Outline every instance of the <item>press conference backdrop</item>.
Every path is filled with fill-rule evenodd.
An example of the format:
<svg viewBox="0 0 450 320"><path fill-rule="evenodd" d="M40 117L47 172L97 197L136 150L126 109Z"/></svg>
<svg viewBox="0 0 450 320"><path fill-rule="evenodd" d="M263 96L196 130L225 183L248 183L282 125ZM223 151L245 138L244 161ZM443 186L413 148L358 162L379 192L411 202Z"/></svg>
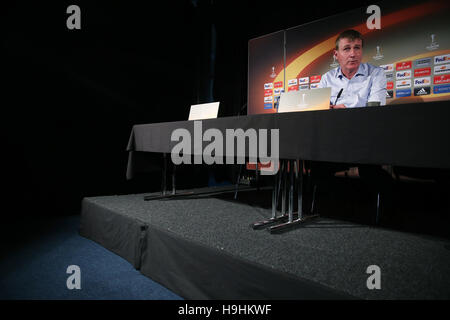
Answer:
<svg viewBox="0 0 450 320"><path fill-rule="evenodd" d="M249 40L248 93L248 114L271 113L276 112L280 95L284 91L315 89L324 73L339 66L332 56L338 34L347 29L355 29L364 36L363 61L384 68L387 81L387 95L386 104L393 104L450 100L450 3L446 1L412 1L393 3L382 2L376 3L381 10L381 29L368 29L367 21L371 14L367 12L367 7L360 8L344 13Z"/></svg>

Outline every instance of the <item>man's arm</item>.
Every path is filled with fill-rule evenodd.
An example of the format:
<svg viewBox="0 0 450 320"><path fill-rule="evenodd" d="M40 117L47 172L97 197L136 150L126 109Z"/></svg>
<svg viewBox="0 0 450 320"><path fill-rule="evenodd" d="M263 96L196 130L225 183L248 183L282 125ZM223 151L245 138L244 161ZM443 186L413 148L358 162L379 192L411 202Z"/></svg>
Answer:
<svg viewBox="0 0 450 320"><path fill-rule="evenodd" d="M384 70L382 68L378 68L374 70L372 77L373 78L372 82L372 86L369 92L368 102L373 102L375 101L380 102L380 105L385 105L386 103L386 94L387 90L386 88L387 82Z"/></svg>

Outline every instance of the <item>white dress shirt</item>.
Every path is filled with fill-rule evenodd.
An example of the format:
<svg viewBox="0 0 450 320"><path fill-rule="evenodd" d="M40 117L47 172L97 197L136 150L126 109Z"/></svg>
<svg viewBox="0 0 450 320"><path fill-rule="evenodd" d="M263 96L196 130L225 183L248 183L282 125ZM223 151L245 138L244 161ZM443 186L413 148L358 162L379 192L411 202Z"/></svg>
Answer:
<svg viewBox="0 0 450 320"><path fill-rule="evenodd" d="M368 63L361 63L355 75L350 80L343 75L340 67L331 70L322 76L318 88L332 87L331 94L330 103L334 105L343 104L348 108L365 107L368 102L380 102L380 105L386 105L386 85L387 83L384 70L382 68L374 66ZM343 90L338 100L337 95L342 88Z"/></svg>

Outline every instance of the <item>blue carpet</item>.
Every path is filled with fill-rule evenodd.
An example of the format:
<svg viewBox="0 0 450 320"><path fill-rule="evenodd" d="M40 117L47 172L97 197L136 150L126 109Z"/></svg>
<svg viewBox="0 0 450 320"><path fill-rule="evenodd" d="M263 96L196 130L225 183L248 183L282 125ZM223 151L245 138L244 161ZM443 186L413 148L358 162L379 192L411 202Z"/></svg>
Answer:
<svg viewBox="0 0 450 320"><path fill-rule="evenodd" d="M111 300L180 300L181 298L164 287L144 276L125 260L96 243L80 236L78 232L80 217L76 215L19 223L2 226L2 240L0 262L0 299L65 300L86 300L90 299ZM66 282L71 275L65 272L70 265L78 265L81 272L81 289L68 290Z"/></svg>

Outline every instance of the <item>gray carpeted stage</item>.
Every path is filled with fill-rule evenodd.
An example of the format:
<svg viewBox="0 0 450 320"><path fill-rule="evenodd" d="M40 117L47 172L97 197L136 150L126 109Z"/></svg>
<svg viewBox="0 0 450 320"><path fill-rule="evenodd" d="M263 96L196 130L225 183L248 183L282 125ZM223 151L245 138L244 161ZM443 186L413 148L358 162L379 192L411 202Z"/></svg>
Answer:
<svg viewBox="0 0 450 320"><path fill-rule="evenodd" d="M322 217L296 229L280 234L271 234L265 230L253 230L250 225L271 216L271 209L249 204L244 201L233 201L233 193L219 193L215 195L194 196L168 200L143 201L144 194L84 198L82 205L80 234L99 243L127 260L144 274L187 299L450 299L450 241L443 239L330 219ZM370 275L366 271L370 265L378 265L381 271L381 289L368 290L366 282ZM270 190L240 192L240 198L248 195L270 197Z"/></svg>

